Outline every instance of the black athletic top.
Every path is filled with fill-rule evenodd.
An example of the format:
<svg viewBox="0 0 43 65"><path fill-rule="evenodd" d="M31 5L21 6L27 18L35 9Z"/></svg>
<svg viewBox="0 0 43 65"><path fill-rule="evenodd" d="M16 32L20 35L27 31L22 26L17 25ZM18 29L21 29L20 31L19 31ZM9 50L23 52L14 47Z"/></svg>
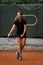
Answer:
<svg viewBox="0 0 43 65"><path fill-rule="evenodd" d="M23 18L20 23L18 19L13 23L16 25L17 29L16 33L18 34L16 35L20 35L23 34L24 28L24 24L25 26L26 22ZM26 33L26 32L25 31L25 33Z"/></svg>

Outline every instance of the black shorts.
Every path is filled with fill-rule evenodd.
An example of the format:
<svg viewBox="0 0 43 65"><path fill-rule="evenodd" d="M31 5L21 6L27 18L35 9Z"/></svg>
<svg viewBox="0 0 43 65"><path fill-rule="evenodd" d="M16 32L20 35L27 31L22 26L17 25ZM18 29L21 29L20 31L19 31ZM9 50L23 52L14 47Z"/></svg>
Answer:
<svg viewBox="0 0 43 65"><path fill-rule="evenodd" d="M23 37L22 37L18 34L16 34L16 37L24 38L26 38L26 32Z"/></svg>

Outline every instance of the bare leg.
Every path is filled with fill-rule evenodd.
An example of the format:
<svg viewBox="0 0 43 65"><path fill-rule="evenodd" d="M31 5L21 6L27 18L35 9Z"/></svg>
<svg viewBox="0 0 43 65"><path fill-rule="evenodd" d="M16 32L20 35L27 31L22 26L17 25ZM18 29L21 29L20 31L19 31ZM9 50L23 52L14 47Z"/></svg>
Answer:
<svg viewBox="0 0 43 65"><path fill-rule="evenodd" d="M17 40L19 48L18 51L21 56L22 54L22 49L21 51L22 46L21 42L21 38L18 37Z"/></svg>
<svg viewBox="0 0 43 65"><path fill-rule="evenodd" d="M26 38L24 38L21 40L22 46L22 51L26 43Z"/></svg>
<svg viewBox="0 0 43 65"><path fill-rule="evenodd" d="M22 38L22 39L18 37L17 39L19 48L17 53L16 54L17 59L22 60L22 51L25 45L26 39L27 38Z"/></svg>

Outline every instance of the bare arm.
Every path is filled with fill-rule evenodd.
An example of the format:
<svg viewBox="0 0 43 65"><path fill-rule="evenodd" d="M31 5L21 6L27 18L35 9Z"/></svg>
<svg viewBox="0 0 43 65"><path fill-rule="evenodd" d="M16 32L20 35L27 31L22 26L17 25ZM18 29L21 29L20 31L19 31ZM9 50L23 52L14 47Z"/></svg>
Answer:
<svg viewBox="0 0 43 65"><path fill-rule="evenodd" d="M8 32L8 37L9 37L15 28L16 25L14 23L13 25L9 33Z"/></svg>
<svg viewBox="0 0 43 65"><path fill-rule="evenodd" d="M24 25L24 29L23 34L24 35L26 31L26 25Z"/></svg>
<svg viewBox="0 0 43 65"><path fill-rule="evenodd" d="M24 35L26 31L26 25L24 25L24 30L22 35L21 36L21 37L24 36Z"/></svg>
<svg viewBox="0 0 43 65"><path fill-rule="evenodd" d="M14 23L9 33L11 34L15 28L15 24Z"/></svg>

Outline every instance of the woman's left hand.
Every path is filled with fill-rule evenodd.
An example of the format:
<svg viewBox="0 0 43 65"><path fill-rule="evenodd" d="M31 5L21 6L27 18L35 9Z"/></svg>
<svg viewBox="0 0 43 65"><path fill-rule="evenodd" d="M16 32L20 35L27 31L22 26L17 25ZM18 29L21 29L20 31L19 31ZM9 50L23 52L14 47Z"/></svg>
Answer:
<svg viewBox="0 0 43 65"><path fill-rule="evenodd" d="M20 37L23 37L25 35L21 34Z"/></svg>

